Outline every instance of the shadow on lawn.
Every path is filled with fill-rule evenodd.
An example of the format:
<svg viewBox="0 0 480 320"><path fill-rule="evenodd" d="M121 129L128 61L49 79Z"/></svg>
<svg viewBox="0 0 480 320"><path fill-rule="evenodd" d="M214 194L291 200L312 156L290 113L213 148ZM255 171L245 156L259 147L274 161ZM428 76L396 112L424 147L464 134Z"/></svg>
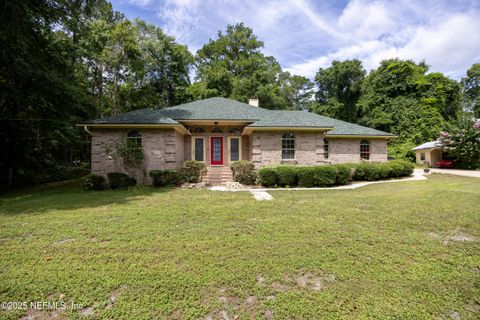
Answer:
<svg viewBox="0 0 480 320"><path fill-rule="evenodd" d="M27 188L3 195L0 199L0 215L8 215L37 213L50 210L70 210L99 207L112 204L125 204L129 202L137 200L143 197L161 193L166 193L174 190L170 188L138 187L124 189L97 191L81 191L79 180L59 182Z"/></svg>

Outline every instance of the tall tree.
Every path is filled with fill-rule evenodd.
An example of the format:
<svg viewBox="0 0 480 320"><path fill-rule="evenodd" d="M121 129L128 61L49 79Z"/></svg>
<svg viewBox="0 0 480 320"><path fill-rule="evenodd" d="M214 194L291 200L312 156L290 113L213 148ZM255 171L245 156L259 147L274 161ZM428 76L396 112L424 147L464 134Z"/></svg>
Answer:
<svg viewBox="0 0 480 320"><path fill-rule="evenodd" d="M465 101L467 111L472 112L475 118L480 118L480 63L476 63L471 66L467 71L467 76L462 79L462 83Z"/></svg>
<svg viewBox="0 0 480 320"><path fill-rule="evenodd" d="M354 123L358 121L358 113L357 102L360 96L361 90L361 85L366 73L360 61L356 60L337 61L333 61L330 67L324 69L320 68L316 75L315 80L318 90L315 96L318 104L314 111L318 113Z"/></svg>
<svg viewBox="0 0 480 320"><path fill-rule="evenodd" d="M0 98L2 149L0 160L0 178L3 186L10 186L16 183L22 183L27 179L32 180L33 172L39 173L42 169L52 163L55 150L58 145L66 147L78 136L72 122L88 115L88 103L83 106L82 102L89 102L84 98L85 93L76 89L77 83L71 80L69 75L73 72L68 55L64 54L66 48L63 39L54 32L52 26L60 22L63 12L56 2L48 1L8 1L3 3L0 18Z"/></svg>
<svg viewBox="0 0 480 320"><path fill-rule="evenodd" d="M282 74L282 70L279 64L273 57L264 55L261 51L263 44L254 34L252 29L240 23L235 25L228 25L225 33L219 31L217 40L211 40L198 51L196 57L196 82L188 90L194 99L215 96L227 97L246 102L250 96L257 96L262 107L273 109L279 109L294 108L292 102L285 98L285 90L284 86L290 82L281 82L286 78Z"/></svg>
<svg viewBox="0 0 480 320"><path fill-rule="evenodd" d="M141 20L136 20L135 23L142 67L141 71L137 73L135 85L132 89L131 109L150 106L159 107L167 107L185 102L188 98L186 94L186 89L190 84L189 73L193 65L194 59L187 47L176 43L173 37L166 36L161 29L145 22Z"/></svg>
<svg viewBox="0 0 480 320"><path fill-rule="evenodd" d="M369 126L396 134L400 137L394 140L390 149L391 154L398 157L412 156L410 149L416 145L429 140L435 140L439 132L445 128L448 122L457 119L460 107L459 96L459 84L439 73L433 73L427 74L428 66L422 62L418 64L409 60L389 59L381 62L379 68L371 71L362 84L362 95L358 103L359 109L362 116L360 122Z"/></svg>

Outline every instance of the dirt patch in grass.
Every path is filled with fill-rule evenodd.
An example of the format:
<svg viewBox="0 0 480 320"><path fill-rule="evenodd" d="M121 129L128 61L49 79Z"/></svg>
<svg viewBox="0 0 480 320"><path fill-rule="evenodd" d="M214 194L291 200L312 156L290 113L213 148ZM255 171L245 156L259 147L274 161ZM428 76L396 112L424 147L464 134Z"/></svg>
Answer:
<svg viewBox="0 0 480 320"><path fill-rule="evenodd" d="M80 310L79 309L79 314L83 316L93 316L95 314L95 310L94 307L86 307L84 308Z"/></svg>
<svg viewBox="0 0 480 320"><path fill-rule="evenodd" d="M121 294L127 287L125 286L120 286L120 287L114 290L109 297L108 300L107 304L105 308L108 309L112 308L115 303L117 299Z"/></svg>
<svg viewBox="0 0 480 320"><path fill-rule="evenodd" d="M58 309L60 310L55 310L49 311L34 309L28 309L26 315L25 315L19 319L21 320L58 320L65 319L65 318L62 314L64 310Z"/></svg>
<svg viewBox="0 0 480 320"><path fill-rule="evenodd" d="M75 239L71 238L69 239L64 239L55 241L54 244L63 244L72 242L76 241Z"/></svg>

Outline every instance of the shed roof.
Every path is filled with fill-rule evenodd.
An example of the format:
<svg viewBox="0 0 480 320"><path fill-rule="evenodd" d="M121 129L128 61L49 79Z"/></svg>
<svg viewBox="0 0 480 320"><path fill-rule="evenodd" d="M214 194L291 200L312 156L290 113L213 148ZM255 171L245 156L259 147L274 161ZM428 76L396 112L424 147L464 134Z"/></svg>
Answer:
<svg viewBox="0 0 480 320"><path fill-rule="evenodd" d="M432 142L427 142L414 148L411 149L414 150L421 150L425 149L440 148L442 147L442 144L438 141L430 141Z"/></svg>

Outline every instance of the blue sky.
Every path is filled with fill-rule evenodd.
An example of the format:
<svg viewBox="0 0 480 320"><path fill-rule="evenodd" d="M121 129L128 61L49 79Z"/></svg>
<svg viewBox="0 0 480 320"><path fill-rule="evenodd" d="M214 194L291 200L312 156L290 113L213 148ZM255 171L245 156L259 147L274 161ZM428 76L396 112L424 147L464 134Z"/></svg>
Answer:
<svg viewBox="0 0 480 320"><path fill-rule="evenodd" d="M480 0L441 1L421 0L386 1L354 0L348 1L288 0L112 0L114 9L122 12L129 18L139 17L162 28L168 34L174 36L179 43L186 44L193 54L211 38L215 39L217 32L224 29L227 24L242 22L253 29L255 34L265 43L264 53L275 57L286 71L313 78L319 67L328 67L332 60L360 59L367 70L378 67L378 63L383 59L396 57L418 61L425 60L431 67L431 71L440 71L453 78L460 79L472 64L480 62Z"/></svg>

